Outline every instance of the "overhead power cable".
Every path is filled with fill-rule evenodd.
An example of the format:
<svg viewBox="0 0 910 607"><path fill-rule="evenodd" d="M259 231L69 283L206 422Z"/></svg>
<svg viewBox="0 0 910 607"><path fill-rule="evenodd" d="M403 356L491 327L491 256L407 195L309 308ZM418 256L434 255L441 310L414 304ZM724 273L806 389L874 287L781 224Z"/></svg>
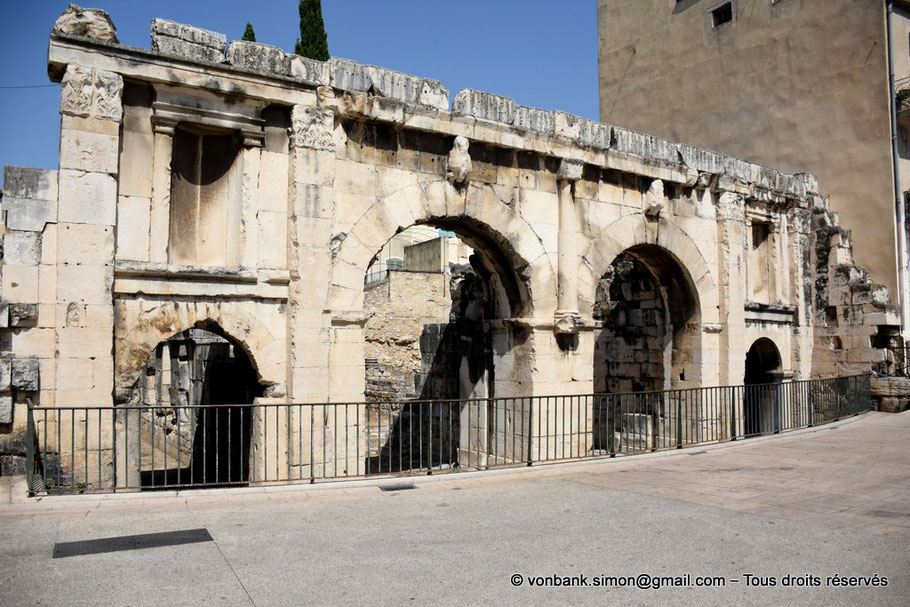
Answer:
<svg viewBox="0 0 910 607"><path fill-rule="evenodd" d="M40 85L32 85L10 86L0 86L0 89L31 89L36 88L55 87L60 86L57 84L44 84Z"/></svg>

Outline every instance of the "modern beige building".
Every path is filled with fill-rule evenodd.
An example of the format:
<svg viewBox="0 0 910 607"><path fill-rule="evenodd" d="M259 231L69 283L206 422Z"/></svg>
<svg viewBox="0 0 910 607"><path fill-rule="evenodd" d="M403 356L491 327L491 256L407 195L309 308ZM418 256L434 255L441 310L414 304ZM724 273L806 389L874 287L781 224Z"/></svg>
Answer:
<svg viewBox="0 0 910 607"><path fill-rule="evenodd" d="M845 227L852 230L857 262L869 268L874 279L888 286L894 301L902 306L904 327L908 324L904 198L910 186L910 109L897 114L898 181L893 178L892 113L896 91L910 87L910 2L891 0L598 0L601 121L734 155L790 171L816 173ZM893 79L889 67L889 47L893 50Z"/></svg>

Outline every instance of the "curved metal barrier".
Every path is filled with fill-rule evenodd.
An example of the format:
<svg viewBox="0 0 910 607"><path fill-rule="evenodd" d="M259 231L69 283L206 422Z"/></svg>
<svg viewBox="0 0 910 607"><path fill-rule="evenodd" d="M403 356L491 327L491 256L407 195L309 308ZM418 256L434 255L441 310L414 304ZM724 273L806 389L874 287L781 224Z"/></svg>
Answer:
<svg viewBox="0 0 910 607"><path fill-rule="evenodd" d="M81 407L29 407L27 426L27 466L32 493L79 493L308 482L383 474L444 472L632 454L733 440L819 425L870 410L870 375L755 385L711 387L622 394L603 394L406 402L285 404L261 403L234 405Z"/></svg>

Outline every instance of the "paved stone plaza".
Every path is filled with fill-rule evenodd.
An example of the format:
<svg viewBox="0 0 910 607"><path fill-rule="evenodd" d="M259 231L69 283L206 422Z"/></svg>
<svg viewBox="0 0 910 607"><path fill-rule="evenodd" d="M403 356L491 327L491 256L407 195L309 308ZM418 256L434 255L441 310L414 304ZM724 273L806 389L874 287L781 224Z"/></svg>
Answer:
<svg viewBox="0 0 910 607"><path fill-rule="evenodd" d="M584 604L697 604L905 605L910 598L907 561L910 554L910 456L905 447L910 427L910 414L871 413L817 429L666 454L481 473L411 478L417 489L382 493L377 487L399 481L385 480L274 488L45 498L39 501L16 497L0 511L2 604L162 604L184 605L217 604L293 605L338 603L403 604L525 603L543 600ZM52 559L55 544L131 535L205 528L213 541ZM721 588L533 588L529 581L538 576L586 576L590 585L599 576L639 576L718 576L725 579ZM850 588L825 587L829 576L888 578L888 587ZM785 576L818 576L820 588L781 587ZM747 572L768 583L773 576L776 587L746 586ZM512 586L514 574L522 575L521 587Z"/></svg>

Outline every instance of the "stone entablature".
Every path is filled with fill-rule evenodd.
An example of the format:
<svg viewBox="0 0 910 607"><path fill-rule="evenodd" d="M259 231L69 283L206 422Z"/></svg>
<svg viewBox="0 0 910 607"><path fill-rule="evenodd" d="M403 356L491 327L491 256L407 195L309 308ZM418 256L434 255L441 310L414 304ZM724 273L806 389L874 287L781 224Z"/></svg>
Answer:
<svg viewBox="0 0 910 607"><path fill-rule="evenodd" d="M222 71L224 77L265 76L267 80L286 80L288 85L311 90L324 85L342 93L343 99L324 104L360 117L395 123L412 128L440 131L504 147L575 159L606 168L625 170L624 159L628 156L640 158L652 166L636 167L645 175L689 186L714 187L739 193L764 201L777 203L818 194L818 181L808 173L791 174L705 149L674 142L616 126L591 121L567 113L520 106L512 99L468 89L459 92L449 108L448 91L440 82L339 58L322 62L284 52L276 47L255 42L233 41L211 63L206 62L207 73ZM173 37L157 31L181 32L186 46L171 45L157 52L58 33L49 56L51 74L96 46L112 59L136 64L122 66L122 75L144 78L156 77L144 63L149 62L164 68L169 58L178 64L201 64L193 47L203 37L214 50L213 32L156 18L152 41ZM188 85L204 85L197 69L188 69L181 79ZM271 91L274 101L291 101L278 91ZM443 123L448 114L452 124L447 127ZM255 96L255 88L246 93Z"/></svg>

